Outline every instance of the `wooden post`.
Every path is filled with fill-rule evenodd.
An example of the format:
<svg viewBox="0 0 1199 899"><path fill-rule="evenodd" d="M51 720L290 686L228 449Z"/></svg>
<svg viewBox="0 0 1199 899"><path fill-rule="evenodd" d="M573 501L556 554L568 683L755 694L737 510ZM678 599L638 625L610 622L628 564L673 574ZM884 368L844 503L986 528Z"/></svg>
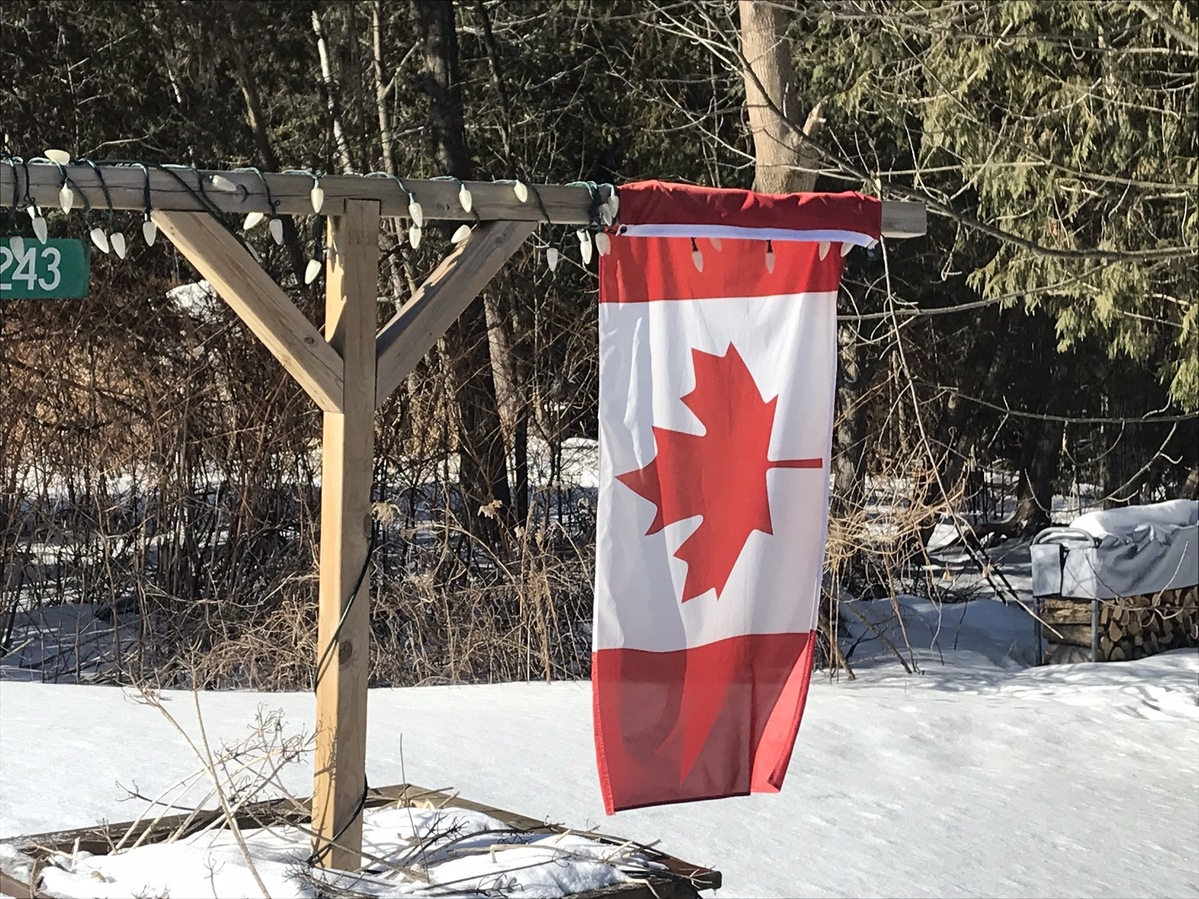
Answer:
<svg viewBox="0 0 1199 899"><path fill-rule="evenodd" d="M346 201L344 214L330 217L327 240L326 335L344 362L344 393L341 412L324 411L323 430L319 587L316 751L312 815L314 850L323 866L356 871L361 863L362 822L361 807L364 798L370 591L368 566L375 396L375 349L377 296L379 203L372 201Z"/></svg>

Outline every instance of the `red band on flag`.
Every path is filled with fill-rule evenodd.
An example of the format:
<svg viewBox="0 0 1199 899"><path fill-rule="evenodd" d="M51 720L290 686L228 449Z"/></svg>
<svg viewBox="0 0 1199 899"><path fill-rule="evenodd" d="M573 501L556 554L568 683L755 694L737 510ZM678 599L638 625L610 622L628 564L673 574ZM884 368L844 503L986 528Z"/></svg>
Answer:
<svg viewBox="0 0 1199 899"><path fill-rule="evenodd" d="M857 232L877 241L881 232L881 205L877 199L856 193L806 193L778 195L756 193L740 189L708 188L647 180L619 188L621 223L641 225L677 224L738 227L800 231L838 231Z"/></svg>
<svg viewBox="0 0 1199 899"><path fill-rule="evenodd" d="M632 238L616 236L611 239L611 251L600 263L600 303L635 303L664 300L692 300L768 296L794 292L797 284L803 284L805 292L834 293L838 290L844 261L839 248L832 248L821 261L817 242L772 241L769 248L775 257L773 273L766 269L767 241L720 239L718 250L709 238L696 238L694 247L702 256L702 272L697 268L692 257L692 241L684 238ZM761 271L758 277L747 277L747 270L755 266Z"/></svg>
<svg viewBox="0 0 1199 899"><path fill-rule="evenodd" d="M661 803L666 792L674 803L780 790L800 722L810 679L814 644L813 634L744 635L693 649L664 653L629 650L603 650L593 653L592 677L610 688L594 693L596 746L607 813Z"/></svg>

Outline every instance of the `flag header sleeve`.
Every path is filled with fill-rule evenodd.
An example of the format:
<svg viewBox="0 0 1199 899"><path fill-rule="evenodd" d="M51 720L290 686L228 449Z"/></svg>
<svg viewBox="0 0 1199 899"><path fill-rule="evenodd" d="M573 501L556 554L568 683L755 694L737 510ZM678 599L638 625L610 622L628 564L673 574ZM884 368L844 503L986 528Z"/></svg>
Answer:
<svg viewBox="0 0 1199 899"><path fill-rule="evenodd" d="M631 236L717 236L783 240L836 241L868 246L878 241L881 231L882 203L877 199L853 192L833 193L762 194L740 189L708 188L654 181L643 181L619 187L619 214L621 233Z"/></svg>

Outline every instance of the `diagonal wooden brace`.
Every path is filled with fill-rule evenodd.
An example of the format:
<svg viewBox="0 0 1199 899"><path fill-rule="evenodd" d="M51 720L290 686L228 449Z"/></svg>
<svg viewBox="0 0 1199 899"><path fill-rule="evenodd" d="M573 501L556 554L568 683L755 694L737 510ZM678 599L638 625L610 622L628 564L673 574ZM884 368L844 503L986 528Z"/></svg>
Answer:
<svg viewBox="0 0 1199 899"><path fill-rule="evenodd" d="M496 221L482 224L433 271L410 299L380 331L376 341L376 407L381 406L425 354L537 227L535 222Z"/></svg>
<svg viewBox="0 0 1199 899"><path fill-rule="evenodd" d="M223 225L206 212L170 212L155 209L151 216L160 229L237 314L262 343L325 412L342 412L344 381L342 359L292 301Z"/></svg>

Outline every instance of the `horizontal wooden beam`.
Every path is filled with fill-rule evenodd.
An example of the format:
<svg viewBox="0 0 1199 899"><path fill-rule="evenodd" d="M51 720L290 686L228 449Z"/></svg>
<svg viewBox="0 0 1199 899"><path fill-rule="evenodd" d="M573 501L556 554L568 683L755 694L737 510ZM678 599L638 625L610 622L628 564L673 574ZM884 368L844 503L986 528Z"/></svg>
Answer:
<svg viewBox="0 0 1199 899"><path fill-rule="evenodd" d="M536 224L529 222L490 222L472 231L470 238L450 253L379 333L376 342L376 406L382 405L418 362L536 228Z"/></svg>
<svg viewBox="0 0 1199 899"><path fill-rule="evenodd" d="M169 211L203 211L211 207L226 213L271 212L263 179L279 214L312 214L310 194L315 181L307 174L267 173L261 178L255 172L203 170L198 172L185 166L149 167L148 173L153 208ZM519 200L510 182L467 182L473 199L472 210L482 220L543 222L547 214L553 224L578 225L590 223L591 191L580 185L531 185L526 203ZM76 206L82 209L84 197L95 209L107 209L109 203L99 181L102 175L113 209L144 211L146 174L140 166L104 165L91 166L74 164L63 167L77 192ZM373 200L379 202L381 217L408 217L408 195L393 178L330 174L319 179L324 196L322 214L341 215L348 200ZM58 166L50 163L9 164L0 161L0 207L11 203L15 192L23 203L27 194L38 205L49 208L57 206L63 176ZM418 198L425 220L474 221L474 215L462 209L457 181L403 180L406 187ZM926 231L926 210L921 202L883 201L882 208L882 235L893 239L923 235ZM609 186L601 185L601 198L606 198Z"/></svg>
<svg viewBox="0 0 1199 899"><path fill-rule="evenodd" d="M893 239L903 239L919 237L927 234L927 209L923 203L910 201L891 201L883 200L881 206L881 233L883 237Z"/></svg>
<svg viewBox="0 0 1199 899"><path fill-rule="evenodd" d="M271 212L263 179L280 214L312 214L311 191L315 182L309 174L267 173L261 178L254 172L195 170L184 167L150 168L148 172L153 208L171 211L201 211L212 207L227 213ZM554 224L578 225L590 222L591 196L585 186L533 185L524 204L517 197L512 183L467 181L472 197L472 211L482 220L544 221L547 213ZM342 215L347 201L377 200L382 217L408 217L409 196L393 178L330 174L319 179L324 196L321 214ZM0 162L0 206L12 203L14 176L23 201L28 173L28 193L39 206L56 208L63 177L57 165L42 163L13 166ZM404 180L404 185L418 198L425 220L474 222L474 215L461 207L458 181ZM140 167L98 165L114 210L145 210L145 174ZM70 165L63 167L77 191L97 210L108 206L97 172L89 165ZM601 188L602 196L607 197L607 186ZM77 197L76 206L82 208L82 200ZM537 194L546 208L543 213Z"/></svg>
<svg viewBox="0 0 1199 899"><path fill-rule="evenodd" d="M342 412L344 376L342 359L283 291L221 223L206 213L155 210L152 217L161 230L245 323L263 344L322 409L328 412Z"/></svg>

